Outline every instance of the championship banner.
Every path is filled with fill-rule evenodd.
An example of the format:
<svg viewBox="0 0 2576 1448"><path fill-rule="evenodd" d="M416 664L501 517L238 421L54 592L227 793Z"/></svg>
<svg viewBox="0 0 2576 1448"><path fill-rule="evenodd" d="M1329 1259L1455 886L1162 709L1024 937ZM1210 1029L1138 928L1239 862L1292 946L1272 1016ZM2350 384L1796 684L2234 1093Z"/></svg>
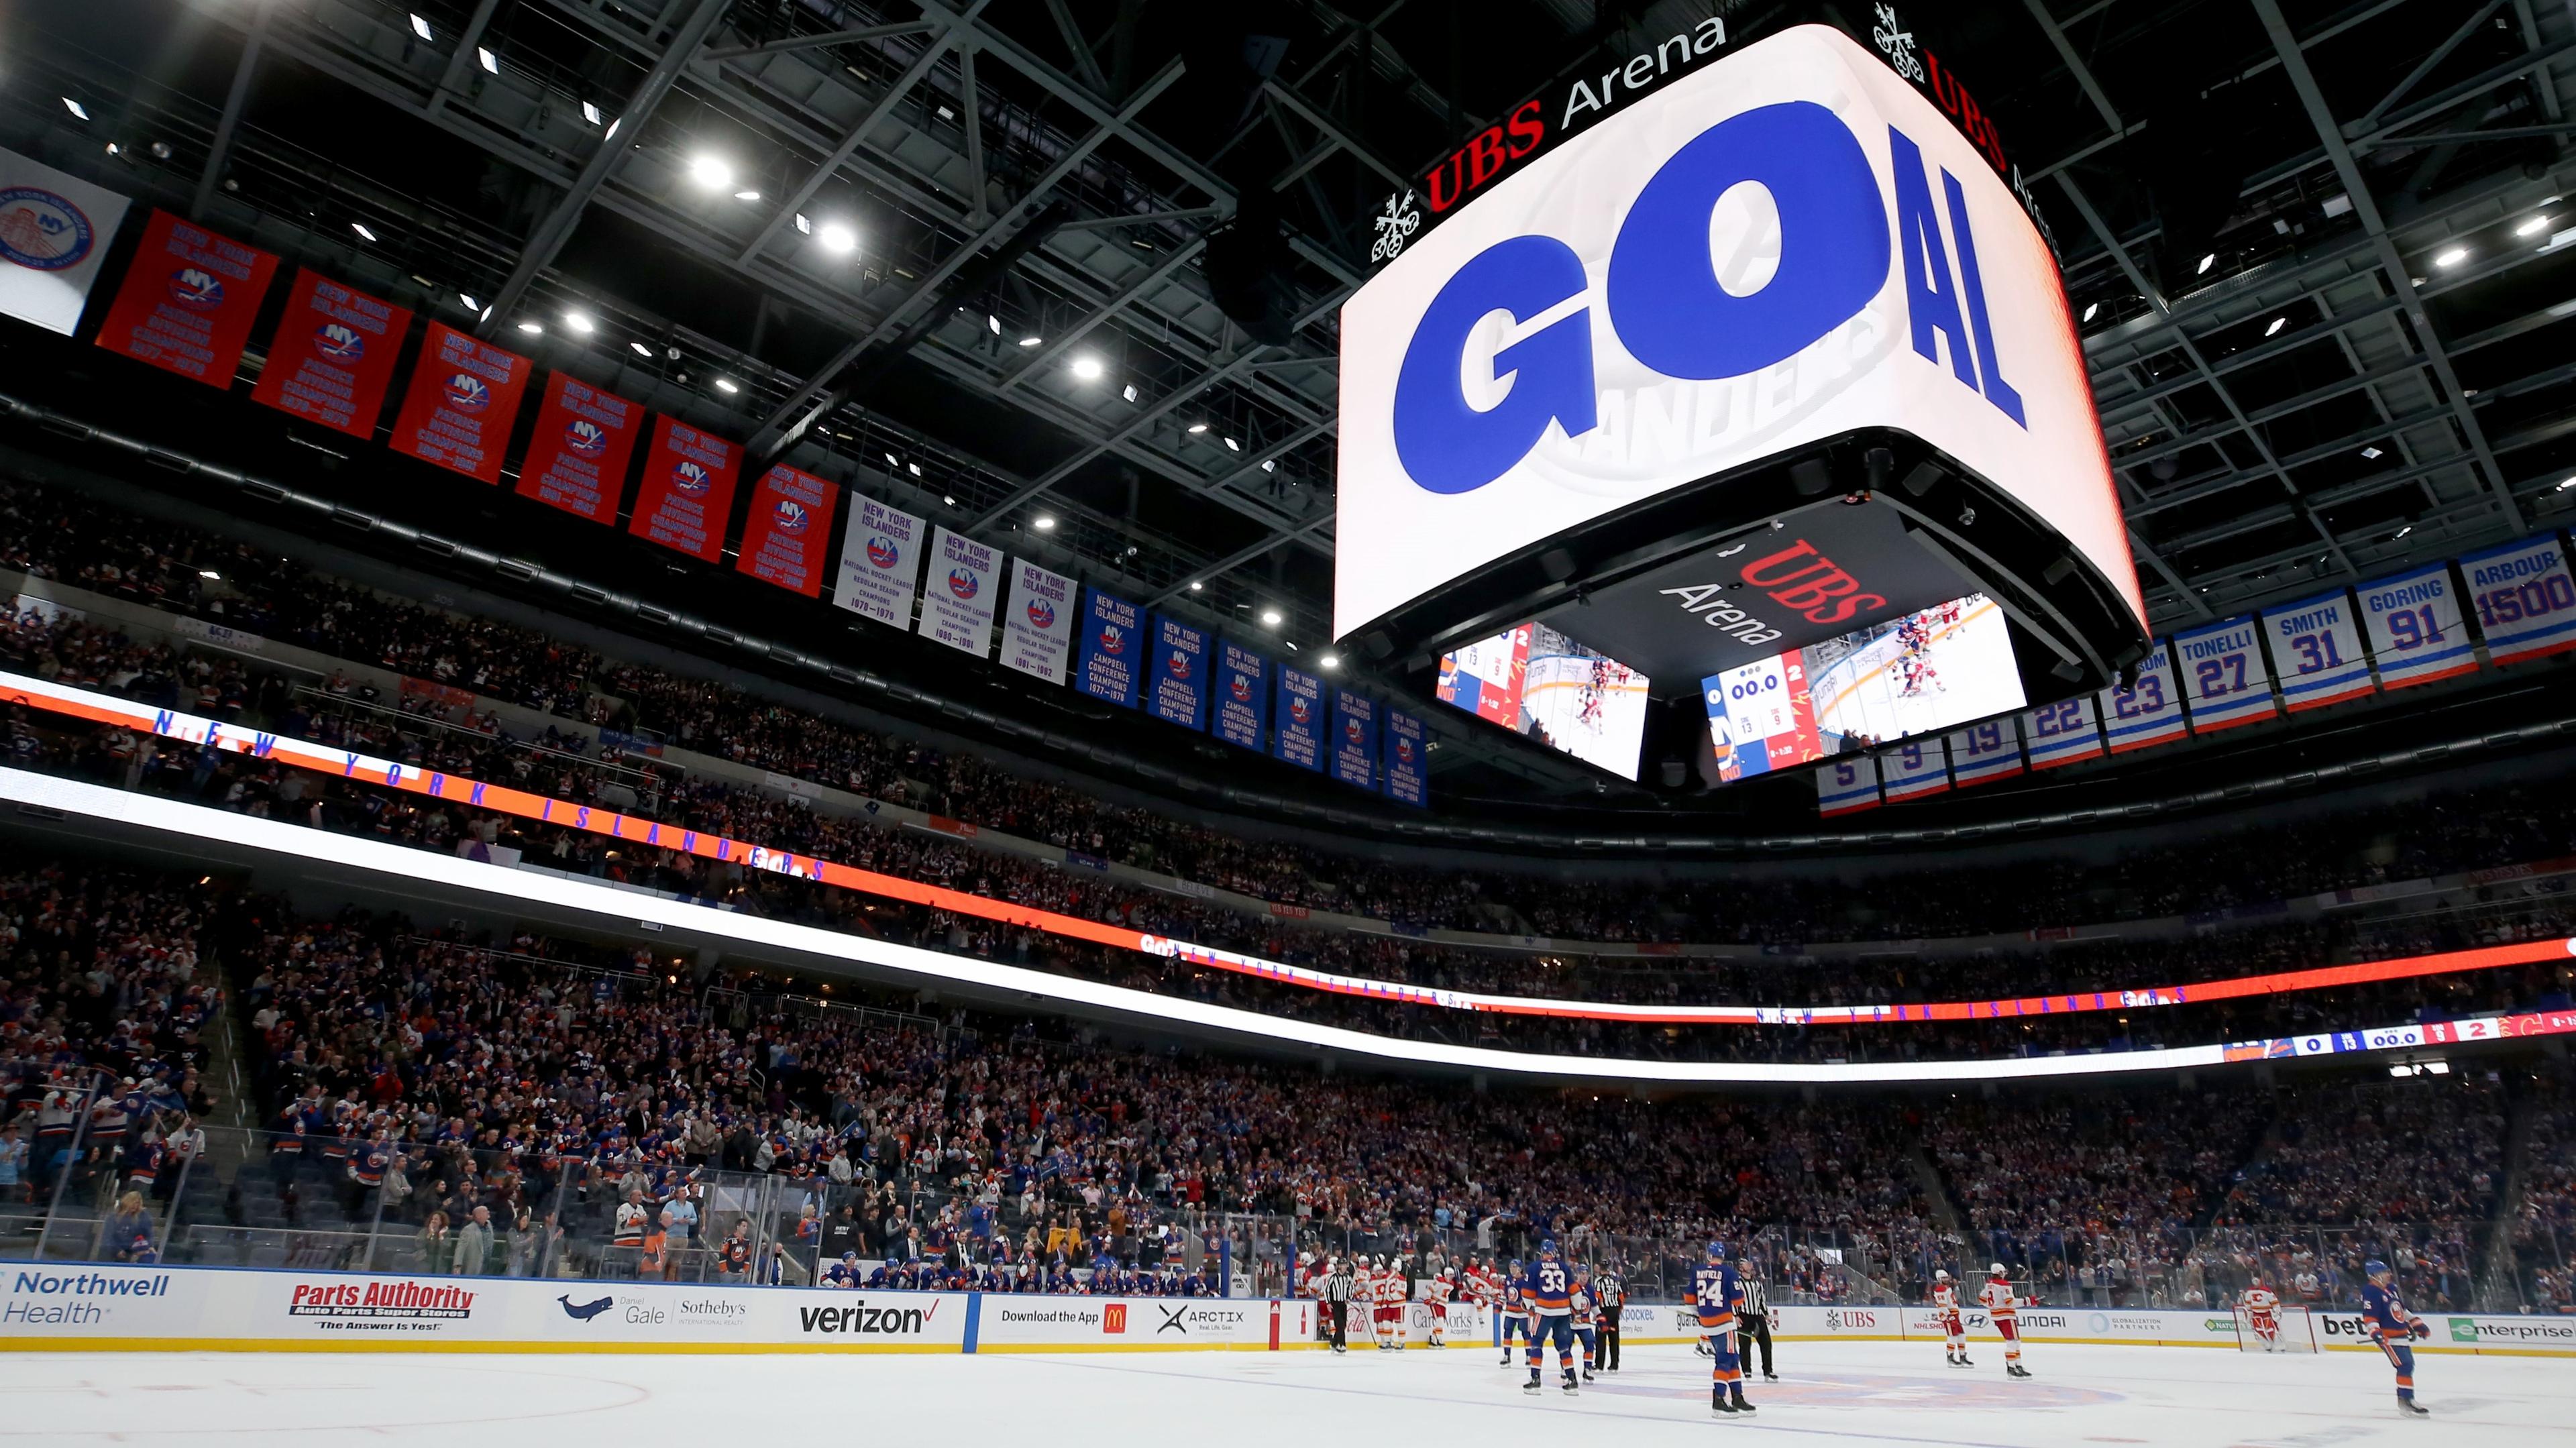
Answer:
<svg viewBox="0 0 2576 1448"><path fill-rule="evenodd" d="M1274 715L1273 752L1277 758L1311 771L1323 771L1325 763L1323 680L1283 664L1278 668L1277 703Z"/></svg>
<svg viewBox="0 0 2576 1448"><path fill-rule="evenodd" d="M1155 616L1155 645L1149 713L1158 718L1198 730L1206 729L1208 642L1205 632L1163 615Z"/></svg>
<svg viewBox="0 0 2576 1448"><path fill-rule="evenodd" d="M2096 700L2090 695L2028 710L2021 717L2021 725L2031 769L2047 769L2102 756L2105 752L2098 724Z"/></svg>
<svg viewBox="0 0 2576 1448"><path fill-rule="evenodd" d="M2382 690L2393 690L2474 672L2479 666L2448 562L2360 585L2356 590Z"/></svg>
<svg viewBox="0 0 2576 1448"><path fill-rule="evenodd" d="M1962 787L2017 776L2025 772L2021 741L2012 718L2007 717L1970 726L1946 736L1957 786Z"/></svg>
<svg viewBox="0 0 2576 1448"><path fill-rule="evenodd" d="M1076 616L1074 580L1023 559L1012 559L1012 593L1004 619L1000 662L1006 667L1059 684L1065 683Z"/></svg>
<svg viewBox="0 0 2576 1448"><path fill-rule="evenodd" d="M2103 719L2110 753L2114 755L2186 737L2188 732L2167 640L2156 640L2147 655L2136 665L2135 684L2129 688L2112 687L2097 693L2098 710Z"/></svg>
<svg viewBox="0 0 2576 1448"><path fill-rule="evenodd" d="M588 385L559 370L551 374L516 487L517 494L601 524L613 524L636 437L645 414L642 406Z"/></svg>
<svg viewBox="0 0 2576 1448"><path fill-rule="evenodd" d="M1215 709L1212 730L1220 739L1257 752L1263 751L1268 697L1267 660L1238 645L1224 642L1219 650L1213 693Z"/></svg>
<svg viewBox="0 0 2576 1448"><path fill-rule="evenodd" d="M1947 792L1952 787L1942 742L1937 736L1906 741L1879 756L1885 796L1889 803Z"/></svg>
<svg viewBox="0 0 2576 1448"><path fill-rule="evenodd" d="M2492 663L2501 664L2546 656L2576 647L2576 579L2571 579L2564 545L2555 531L2458 560Z"/></svg>
<svg viewBox="0 0 2576 1448"><path fill-rule="evenodd" d="M942 526L935 529L929 580L916 630L921 636L979 657L989 657L1001 562L998 551Z"/></svg>
<svg viewBox="0 0 2576 1448"><path fill-rule="evenodd" d="M810 598L819 596L835 488L830 482L787 465L777 463L756 483L737 559L737 571Z"/></svg>
<svg viewBox="0 0 2576 1448"><path fill-rule="evenodd" d="M1424 724L1420 716L1389 707L1385 712L1382 744L1385 763L1384 793L1398 802L1418 807L1427 807L1427 737Z"/></svg>
<svg viewBox="0 0 2576 1448"><path fill-rule="evenodd" d="M1334 778L1363 789L1376 789L1377 739L1377 703L1372 699L1336 689L1332 703L1330 772Z"/></svg>
<svg viewBox="0 0 2576 1448"><path fill-rule="evenodd" d="M2251 616L2242 616L2174 637L2172 644L2195 735L2272 719L2278 712L2256 622Z"/></svg>
<svg viewBox="0 0 2576 1448"><path fill-rule="evenodd" d="M679 422L667 415L659 417L629 525L629 533L710 563L719 559L742 450L730 441Z"/></svg>
<svg viewBox="0 0 2576 1448"><path fill-rule="evenodd" d="M2376 691L2349 594L2339 591L2265 610L2260 617L2280 679L2281 693L2291 713L2370 695Z"/></svg>
<svg viewBox="0 0 2576 1448"><path fill-rule="evenodd" d="M74 334L105 256L130 203L128 197L79 180L12 151L0 149L0 263L0 312L65 336Z"/></svg>
<svg viewBox="0 0 2576 1448"><path fill-rule="evenodd" d="M1095 698L1133 708L1138 702L1138 663L1144 651L1139 606L1092 588L1085 599L1078 691Z"/></svg>
<svg viewBox="0 0 2576 1448"><path fill-rule="evenodd" d="M408 391L390 441L395 450L487 483L498 483L505 450L531 365L528 359L432 321L417 358Z"/></svg>
<svg viewBox="0 0 2576 1448"><path fill-rule="evenodd" d="M837 606L899 629L911 628L914 598L920 572L925 520L853 491L849 499L834 601Z"/></svg>
<svg viewBox="0 0 2576 1448"><path fill-rule="evenodd" d="M1875 809L1882 805L1879 789L1879 764L1876 757L1864 755L1833 760L1818 768L1817 782L1820 816L1828 818Z"/></svg>
<svg viewBox="0 0 2576 1448"><path fill-rule="evenodd" d="M306 267L299 272L252 395L256 402L361 439L371 439L412 314L409 310L354 290Z"/></svg>
<svg viewBox="0 0 2576 1448"><path fill-rule="evenodd" d="M99 346L220 389L228 388L279 258L207 230L157 208L96 339Z"/></svg>

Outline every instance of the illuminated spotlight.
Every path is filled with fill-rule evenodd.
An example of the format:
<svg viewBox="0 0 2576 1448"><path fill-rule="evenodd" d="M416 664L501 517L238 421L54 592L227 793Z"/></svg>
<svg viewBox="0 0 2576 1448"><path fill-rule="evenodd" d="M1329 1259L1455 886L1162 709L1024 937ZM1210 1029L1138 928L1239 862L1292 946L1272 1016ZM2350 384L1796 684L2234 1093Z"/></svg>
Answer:
<svg viewBox="0 0 2576 1448"><path fill-rule="evenodd" d="M1293 641L1285 641L1285 647L1291 652L1298 652L1299 646Z"/></svg>
<svg viewBox="0 0 2576 1448"><path fill-rule="evenodd" d="M1002 330L998 317L988 312L985 317L989 334L999 336Z"/></svg>
<svg viewBox="0 0 2576 1448"><path fill-rule="evenodd" d="M919 464L915 462L906 465L906 470L909 475L916 477L922 476L922 470Z"/></svg>
<svg viewBox="0 0 2576 1448"><path fill-rule="evenodd" d="M2516 236L2527 237L2540 233L2549 226L2551 219L2548 215L2537 215L2527 220L2516 227L2514 232Z"/></svg>
<svg viewBox="0 0 2576 1448"><path fill-rule="evenodd" d="M351 223L353 231L360 237L366 241L373 242L378 240L376 233L362 223L355 222Z"/></svg>
<svg viewBox="0 0 2576 1448"><path fill-rule="evenodd" d="M595 329L595 322L585 314L577 311L569 311L563 315L564 325L575 334L590 335Z"/></svg>
<svg viewBox="0 0 2576 1448"><path fill-rule="evenodd" d="M730 164L716 156L703 154L690 159L688 172L695 181L711 190L722 190L730 187L734 179L734 171Z"/></svg>
<svg viewBox="0 0 2576 1448"><path fill-rule="evenodd" d="M203 579L211 581L221 581L221 576L219 572L209 569L200 569L199 576Z"/></svg>
<svg viewBox="0 0 2576 1448"><path fill-rule="evenodd" d="M2402 527L2392 535L2390 541L2396 541L2401 540L2410 535L2413 530L2411 524Z"/></svg>
<svg viewBox="0 0 2576 1448"><path fill-rule="evenodd" d="M594 102L584 100L581 104L581 112L586 122L594 126L602 125L603 115Z"/></svg>
<svg viewBox="0 0 2576 1448"><path fill-rule="evenodd" d="M813 224L806 215L799 213L794 218L794 225L801 234L811 235L814 230Z"/></svg>
<svg viewBox="0 0 2576 1448"><path fill-rule="evenodd" d="M857 233L845 224L834 222L826 222L818 229L817 239L825 250L834 254L845 255L855 250L858 245Z"/></svg>
<svg viewBox="0 0 2576 1448"><path fill-rule="evenodd" d="M90 113L77 101L69 97L61 97L62 103L69 112L77 118L83 121L91 120Z"/></svg>
<svg viewBox="0 0 2576 1448"><path fill-rule="evenodd" d="M459 292L458 297L462 305L469 311L480 311L480 305L478 301L473 295Z"/></svg>
<svg viewBox="0 0 2576 1448"><path fill-rule="evenodd" d="M2286 326L2286 316L2280 316L2273 319L2265 329L2264 336L2268 338L2277 334Z"/></svg>
<svg viewBox="0 0 2576 1448"><path fill-rule="evenodd" d="M2195 270L2196 275L2206 274L2214 265L2217 258L2213 252L2201 258Z"/></svg>
<svg viewBox="0 0 2576 1448"><path fill-rule="evenodd" d="M650 359L653 355L652 350L649 346L640 342L630 342L630 349L638 355L645 358Z"/></svg>
<svg viewBox="0 0 2576 1448"><path fill-rule="evenodd" d="M1205 433L1208 429L1208 424L1200 421L1189 425L1186 431L1191 435L1197 435Z"/></svg>
<svg viewBox="0 0 2576 1448"><path fill-rule="evenodd" d="M1319 657L1319 666L1329 671L1338 669L1340 662L1338 654L1327 653Z"/></svg>
<svg viewBox="0 0 2576 1448"><path fill-rule="evenodd" d="M522 321L517 324L517 328L520 332L531 335L542 335L544 329L541 323L532 319Z"/></svg>
<svg viewBox="0 0 2576 1448"><path fill-rule="evenodd" d="M937 107L936 112L938 119L946 121L955 119L955 112L949 107L943 104Z"/></svg>
<svg viewBox="0 0 2576 1448"><path fill-rule="evenodd" d="M2551 491L2555 492L2563 492L2576 488L2576 476L2572 476L2558 483Z"/></svg>
<svg viewBox="0 0 2576 1448"><path fill-rule="evenodd" d="M1276 469L1276 459L1265 459L1261 464L1262 470L1266 473L1275 473Z"/></svg>
<svg viewBox="0 0 2576 1448"><path fill-rule="evenodd" d="M2465 246L2454 246L2436 254L2433 260L2436 267L2447 268L2454 267L2465 261L2471 253Z"/></svg>
<svg viewBox="0 0 2576 1448"><path fill-rule="evenodd" d="M1040 514L1033 521L1033 526L1039 531L1052 531L1056 525L1056 520L1052 515Z"/></svg>
<svg viewBox="0 0 2576 1448"><path fill-rule="evenodd" d="M896 454L889 452L884 454L889 469L898 468L902 465Z"/></svg>
<svg viewBox="0 0 2576 1448"><path fill-rule="evenodd" d="M2082 315L2081 321L2088 323L2094 319L2100 310L2100 303L2090 303L2086 308Z"/></svg>
<svg viewBox="0 0 2576 1448"><path fill-rule="evenodd" d="M1024 336L1018 339L1018 345L1023 348L1030 348L1042 345L1043 337L1033 334Z"/></svg>
<svg viewBox="0 0 2576 1448"><path fill-rule="evenodd" d="M714 385L719 391L729 394L738 393L740 389L739 384L726 377L717 377L714 381Z"/></svg>
<svg viewBox="0 0 2576 1448"><path fill-rule="evenodd" d="M497 75L500 70L496 56L490 49L477 47L476 56L479 65L486 73Z"/></svg>
<svg viewBox="0 0 2576 1448"><path fill-rule="evenodd" d="M747 203L760 201L762 193L756 190L744 190L734 193L736 199Z"/></svg>
<svg viewBox="0 0 2576 1448"><path fill-rule="evenodd" d="M942 503L947 506L956 506L956 501L953 495L942 495Z"/></svg>
<svg viewBox="0 0 2576 1448"><path fill-rule="evenodd" d="M1105 369L1100 360L1094 357L1085 356L1076 358L1071 365L1071 371L1078 379L1086 381L1096 381L1102 377Z"/></svg>
<svg viewBox="0 0 2576 1448"><path fill-rule="evenodd" d="M1283 621L1283 616L1277 609L1265 609L1259 616L1263 625L1270 627L1278 627Z"/></svg>
<svg viewBox="0 0 2576 1448"><path fill-rule="evenodd" d="M106 154L110 156L121 156L121 148L117 142L108 142L105 147Z"/></svg>
<svg viewBox="0 0 2576 1448"><path fill-rule="evenodd" d="M408 17L412 31L420 40L429 41L434 39L433 33L427 19L416 13L410 13Z"/></svg>
<svg viewBox="0 0 2576 1448"><path fill-rule="evenodd" d="M1138 388L1132 383L1126 385L1122 390L1123 399L1130 403L1137 402L1139 395Z"/></svg>
<svg viewBox="0 0 2576 1448"><path fill-rule="evenodd" d="M1230 451L1239 452L1241 447L1238 441L1230 436L1226 436L1221 439L1225 447Z"/></svg>
<svg viewBox="0 0 2576 1448"><path fill-rule="evenodd" d="M1199 592L1203 590L1204 584L1200 581L1193 580L1187 585L1190 592ZM2571 483L2576 483L2576 479L2571 479Z"/></svg>

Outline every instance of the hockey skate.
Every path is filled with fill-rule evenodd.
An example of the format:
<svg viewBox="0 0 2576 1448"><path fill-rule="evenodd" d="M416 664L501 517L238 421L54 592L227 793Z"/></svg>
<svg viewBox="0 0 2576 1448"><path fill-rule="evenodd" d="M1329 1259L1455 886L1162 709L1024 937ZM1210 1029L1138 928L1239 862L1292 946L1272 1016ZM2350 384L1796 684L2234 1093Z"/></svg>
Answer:
<svg viewBox="0 0 2576 1448"><path fill-rule="evenodd" d="M1719 1387L1712 1390L1712 1411L1718 1414L1733 1415L1737 1410L1728 1400L1723 1388Z"/></svg>
<svg viewBox="0 0 2576 1448"><path fill-rule="evenodd" d="M1763 1377L1766 1382L1779 1382L1777 1374L1766 1369L1763 1374Z"/></svg>
<svg viewBox="0 0 2576 1448"><path fill-rule="evenodd" d="M2016 1363L2007 1365L2007 1373L2010 1378L2027 1379L2034 1377L2028 1370Z"/></svg>
<svg viewBox="0 0 2576 1448"><path fill-rule="evenodd" d="M2429 1410L2410 1399L2400 1398L2397 1403L2401 1414L2411 1417L2430 1417Z"/></svg>
<svg viewBox="0 0 2576 1448"><path fill-rule="evenodd" d="M1574 1369L1569 1368L1564 1371L1560 1387L1562 1392L1568 1394L1575 1394L1579 1392L1579 1386Z"/></svg>
<svg viewBox="0 0 2576 1448"><path fill-rule="evenodd" d="M1523 1388L1524 1393L1528 1395L1539 1395L1542 1391L1542 1385L1539 1373L1533 1370Z"/></svg>
<svg viewBox="0 0 2576 1448"><path fill-rule="evenodd" d="M1755 1406L1746 1399L1739 1386L1734 1392L1732 1398L1732 1411L1741 1414L1753 1414L1756 1410Z"/></svg>

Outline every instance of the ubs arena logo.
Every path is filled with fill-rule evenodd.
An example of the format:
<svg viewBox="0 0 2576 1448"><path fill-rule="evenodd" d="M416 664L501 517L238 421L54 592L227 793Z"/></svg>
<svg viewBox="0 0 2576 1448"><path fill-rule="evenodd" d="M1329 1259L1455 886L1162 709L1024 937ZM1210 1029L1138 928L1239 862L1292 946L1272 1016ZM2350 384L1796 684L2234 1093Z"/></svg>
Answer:
<svg viewBox="0 0 2576 1448"><path fill-rule="evenodd" d="M1922 93L1841 32L1808 24L1703 65L1524 164L1404 248L1342 310L1339 534L1334 633L1347 636L1420 595L1590 520L1805 445L1871 428L1899 429L1932 444L2055 528L2144 617L2085 371L2053 255L1989 159Z"/></svg>

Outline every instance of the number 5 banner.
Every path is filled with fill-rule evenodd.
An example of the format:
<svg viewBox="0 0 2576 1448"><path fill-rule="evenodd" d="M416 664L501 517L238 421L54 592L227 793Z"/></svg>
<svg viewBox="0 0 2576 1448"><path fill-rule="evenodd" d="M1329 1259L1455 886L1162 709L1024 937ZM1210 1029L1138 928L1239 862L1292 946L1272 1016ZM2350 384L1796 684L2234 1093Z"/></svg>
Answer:
<svg viewBox="0 0 2576 1448"><path fill-rule="evenodd" d="M2448 563L2437 563L2415 571L2362 584L2356 590L2382 689L2395 690L2473 672L2479 667L2472 641L2463 621L2460 600Z"/></svg>
<svg viewBox="0 0 2576 1448"><path fill-rule="evenodd" d="M1878 760L1872 756L1856 756L1830 761L1819 768L1817 775L1820 815L1827 818L1874 809L1881 806Z"/></svg>
<svg viewBox="0 0 2576 1448"><path fill-rule="evenodd" d="M2202 734L2274 718L2278 712L2259 638L2260 630L2252 616L2241 617L2173 638L2173 648L2185 687L2194 732Z"/></svg>
<svg viewBox="0 0 2576 1448"><path fill-rule="evenodd" d="M2169 641L2158 641L2137 667L2133 687L2101 690L2097 699L2112 755L2185 738L2189 732L2172 666Z"/></svg>
<svg viewBox="0 0 2576 1448"><path fill-rule="evenodd" d="M2458 560L2493 663L2500 664L2536 658L2576 647L2576 579L2571 579L2564 546L2553 532Z"/></svg>
<svg viewBox="0 0 2576 1448"><path fill-rule="evenodd" d="M2341 590L2263 611L2262 624L2280 673L2281 692L2291 713L2319 707L2374 693L2368 661L2363 651L2350 596Z"/></svg>

